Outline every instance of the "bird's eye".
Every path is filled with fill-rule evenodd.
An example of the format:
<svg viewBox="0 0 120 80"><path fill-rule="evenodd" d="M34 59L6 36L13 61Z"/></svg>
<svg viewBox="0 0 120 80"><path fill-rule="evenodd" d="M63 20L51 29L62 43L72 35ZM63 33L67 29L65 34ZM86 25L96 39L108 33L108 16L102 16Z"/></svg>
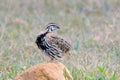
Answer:
<svg viewBox="0 0 120 80"><path fill-rule="evenodd" d="M52 25L51 28L52 32L54 29L54 27Z"/></svg>

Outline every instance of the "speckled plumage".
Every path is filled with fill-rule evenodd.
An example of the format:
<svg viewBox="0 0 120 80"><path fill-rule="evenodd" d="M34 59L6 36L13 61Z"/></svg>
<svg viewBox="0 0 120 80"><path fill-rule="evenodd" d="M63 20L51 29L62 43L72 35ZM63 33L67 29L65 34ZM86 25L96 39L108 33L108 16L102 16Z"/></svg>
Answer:
<svg viewBox="0 0 120 80"><path fill-rule="evenodd" d="M47 54L52 60L55 59L62 58L60 57L64 56L64 54L67 54L69 52L70 48L70 44L68 42L61 38L53 35L51 35L51 32L59 28L56 24L52 23L49 23L49 25L47 27L48 30L45 32L37 36L36 43L39 49L43 50L44 52L45 50L45 54ZM50 29L52 30L49 30Z"/></svg>

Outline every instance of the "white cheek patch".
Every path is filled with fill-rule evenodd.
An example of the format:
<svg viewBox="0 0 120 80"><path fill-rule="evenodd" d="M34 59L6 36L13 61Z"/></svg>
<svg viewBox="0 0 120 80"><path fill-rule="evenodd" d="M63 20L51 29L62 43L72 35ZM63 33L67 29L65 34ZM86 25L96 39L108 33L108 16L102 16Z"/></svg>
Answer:
<svg viewBox="0 0 120 80"><path fill-rule="evenodd" d="M55 30L55 29L52 25L51 30L51 31Z"/></svg>
<svg viewBox="0 0 120 80"><path fill-rule="evenodd" d="M51 25L48 30L50 31L48 32L51 32L55 30L56 28L55 27Z"/></svg>
<svg viewBox="0 0 120 80"><path fill-rule="evenodd" d="M50 26L51 30L53 30L53 26Z"/></svg>

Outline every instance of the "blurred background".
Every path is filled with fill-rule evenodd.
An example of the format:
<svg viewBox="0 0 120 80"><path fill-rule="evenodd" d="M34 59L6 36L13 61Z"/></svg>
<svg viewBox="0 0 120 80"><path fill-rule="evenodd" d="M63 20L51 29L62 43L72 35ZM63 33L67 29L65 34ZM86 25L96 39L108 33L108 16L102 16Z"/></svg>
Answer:
<svg viewBox="0 0 120 80"><path fill-rule="evenodd" d="M37 34L38 34L45 29L46 25L51 22L54 22L60 25L61 29L55 32L55 34L62 37L70 42L72 46L71 54L68 59L64 59L63 64L65 64L74 78L74 80L119 80L120 78L120 0L0 0L0 80L11 80L16 76L23 72L24 71L28 68L34 65L48 60L37 47L35 43L35 41Z"/></svg>

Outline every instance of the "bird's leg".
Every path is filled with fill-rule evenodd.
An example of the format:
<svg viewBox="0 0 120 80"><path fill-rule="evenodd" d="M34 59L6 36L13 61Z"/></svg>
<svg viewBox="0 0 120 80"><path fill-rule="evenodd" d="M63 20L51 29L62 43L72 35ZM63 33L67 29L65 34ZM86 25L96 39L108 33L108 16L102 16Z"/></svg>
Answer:
<svg viewBox="0 0 120 80"><path fill-rule="evenodd" d="M56 62L58 60L56 58L52 58L51 57L50 62Z"/></svg>
<svg viewBox="0 0 120 80"><path fill-rule="evenodd" d="M54 58L51 58L51 61L54 61Z"/></svg>
<svg viewBox="0 0 120 80"><path fill-rule="evenodd" d="M54 59L50 57L50 60L47 62L53 62L54 60Z"/></svg>

